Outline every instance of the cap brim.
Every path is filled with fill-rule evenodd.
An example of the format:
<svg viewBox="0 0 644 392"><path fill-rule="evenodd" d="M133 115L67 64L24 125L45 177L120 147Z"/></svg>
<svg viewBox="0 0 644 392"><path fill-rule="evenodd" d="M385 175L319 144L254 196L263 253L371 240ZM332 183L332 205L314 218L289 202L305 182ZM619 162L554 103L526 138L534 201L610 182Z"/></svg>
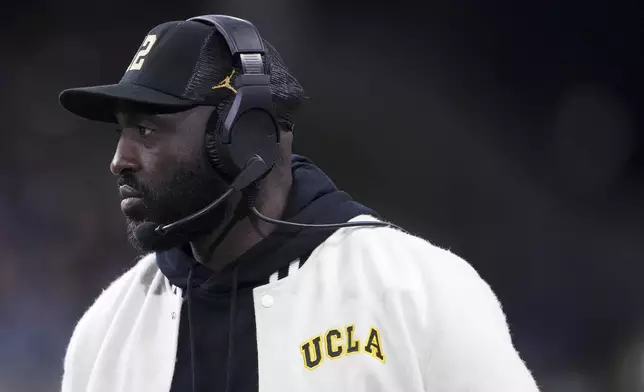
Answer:
<svg viewBox="0 0 644 392"><path fill-rule="evenodd" d="M60 93L59 100L61 105L70 112L86 119L103 122L118 123L115 114L122 104L132 105L139 110L152 113L171 113L186 110L197 105L198 103L183 99L139 85L128 83L117 84L67 89Z"/></svg>

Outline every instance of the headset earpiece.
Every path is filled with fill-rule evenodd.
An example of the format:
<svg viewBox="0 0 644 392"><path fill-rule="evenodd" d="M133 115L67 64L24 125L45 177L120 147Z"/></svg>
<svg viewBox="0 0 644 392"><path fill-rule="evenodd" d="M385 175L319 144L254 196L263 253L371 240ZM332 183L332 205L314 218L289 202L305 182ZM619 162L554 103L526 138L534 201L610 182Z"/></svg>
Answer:
<svg viewBox="0 0 644 392"><path fill-rule="evenodd" d="M217 119L217 114L213 112L208 122L205 134L204 145L207 158L213 168L220 174L228 180L229 175L225 172L225 168L218 151L218 128L216 123Z"/></svg>
<svg viewBox="0 0 644 392"><path fill-rule="evenodd" d="M220 153L224 147L220 146L220 134L223 120L228 114L230 106L226 106L220 116L217 112L217 108L212 112L206 126L204 145L207 157L212 167L225 179L229 181L233 181L234 174L228 170Z"/></svg>

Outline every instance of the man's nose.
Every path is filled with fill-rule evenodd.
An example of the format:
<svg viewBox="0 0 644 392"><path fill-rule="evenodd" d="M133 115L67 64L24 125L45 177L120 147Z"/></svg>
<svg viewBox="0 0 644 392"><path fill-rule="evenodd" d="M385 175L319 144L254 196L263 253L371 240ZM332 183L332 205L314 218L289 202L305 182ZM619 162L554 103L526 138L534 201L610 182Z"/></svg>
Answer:
<svg viewBox="0 0 644 392"><path fill-rule="evenodd" d="M110 165L110 169L113 174L117 175L121 173L125 170L130 170L137 173L141 168L138 150L133 142L122 136L119 140L116 150Z"/></svg>

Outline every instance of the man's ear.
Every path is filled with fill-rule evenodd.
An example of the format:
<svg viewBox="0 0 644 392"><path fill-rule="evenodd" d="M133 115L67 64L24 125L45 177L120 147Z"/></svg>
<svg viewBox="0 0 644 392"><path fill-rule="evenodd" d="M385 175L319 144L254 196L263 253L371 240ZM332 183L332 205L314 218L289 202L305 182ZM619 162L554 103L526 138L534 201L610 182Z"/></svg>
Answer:
<svg viewBox="0 0 644 392"><path fill-rule="evenodd" d="M281 129L280 130L280 150L282 150L287 149L290 156L293 140L293 134L292 132Z"/></svg>
<svg viewBox="0 0 644 392"><path fill-rule="evenodd" d="M282 170L288 168L290 173L291 162L292 156L292 148L293 136L292 132L286 131L280 127L280 143L279 143L277 155L275 163L276 168L281 171Z"/></svg>

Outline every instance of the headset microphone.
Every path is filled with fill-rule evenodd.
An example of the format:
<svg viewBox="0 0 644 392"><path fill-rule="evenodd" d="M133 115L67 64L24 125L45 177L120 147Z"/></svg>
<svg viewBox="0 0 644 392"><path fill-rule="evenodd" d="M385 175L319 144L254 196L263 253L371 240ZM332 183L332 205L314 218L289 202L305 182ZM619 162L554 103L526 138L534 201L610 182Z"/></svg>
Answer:
<svg viewBox="0 0 644 392"><path fill-rule="evenodd" d="M159 225L155 230L156 234L164 235L171 231L205 215L210 212L230 197L234 191L240 191L246 188L261 177L266 172L267 168L266 164L260 156L256 155L249 160L240 174L235 179L226 192L213 202L199 211L178 221L165 225Z"/></svg>
<svg viewBox="0 0 644 392"><path fill-rule="evenodd" d="M255 154L247 163L244 168L225 192L221 196L201 210L179 220L165 225L153 222L145 222L138 226L135 232L135 236L144 248L155 249L172 247L179 241L183 240L186 233L176 230L195 220L208 214L225 201L236 191L240 191L246 188L265 174L267 166L263 159L259 156Z"/></svg>

